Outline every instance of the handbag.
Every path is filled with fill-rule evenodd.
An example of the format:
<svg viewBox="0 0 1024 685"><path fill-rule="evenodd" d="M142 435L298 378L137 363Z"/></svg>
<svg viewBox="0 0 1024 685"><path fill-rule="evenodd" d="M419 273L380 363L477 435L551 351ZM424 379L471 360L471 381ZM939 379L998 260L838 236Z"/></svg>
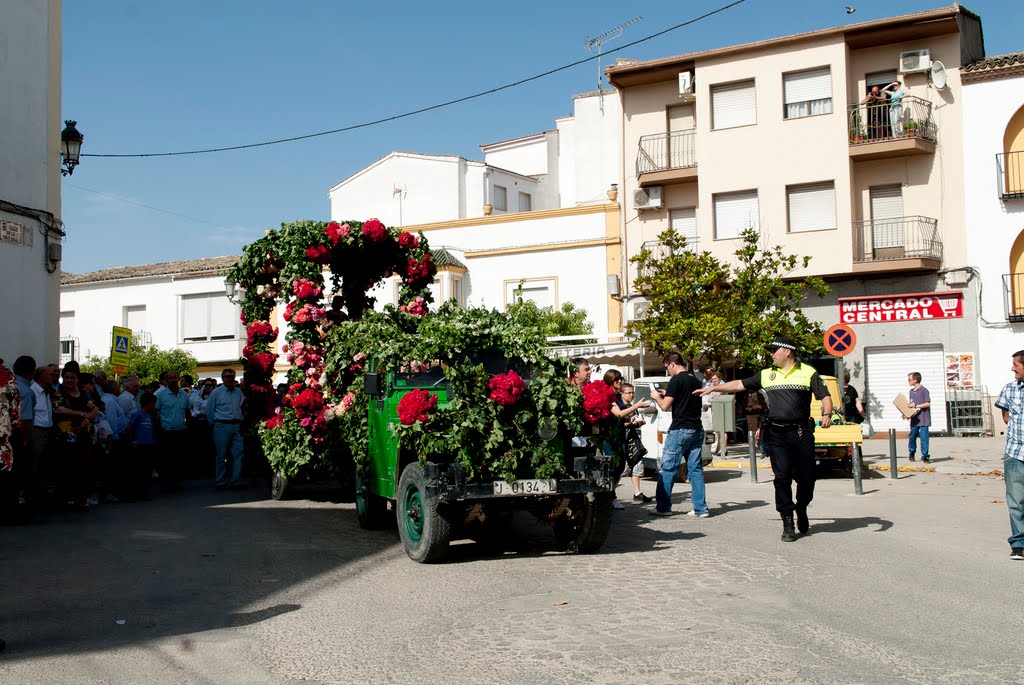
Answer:
<svg viewBox="0 0 1024 685"><path fill-rule="evenodd" d="M627 465L631 468L635 467L643 458L648 452L647 448L643 445L642 440L638 432L635 428L627 428Z"/></svg>

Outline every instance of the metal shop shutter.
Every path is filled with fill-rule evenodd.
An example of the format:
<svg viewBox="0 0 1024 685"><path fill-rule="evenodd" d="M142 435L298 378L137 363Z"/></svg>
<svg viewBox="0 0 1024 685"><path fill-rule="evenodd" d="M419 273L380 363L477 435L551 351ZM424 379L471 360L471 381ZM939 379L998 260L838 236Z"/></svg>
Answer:
<svg viewBox="0 0 1024 685"><path fill-rule="evenodd" d="M712 129L722 129L756 124L756 104L754 80L724 85L713 86L711 90L712 106Z"/></svg>
<svg viewBox="0 0 1024 685"><path fill-rule="evenodd" d="M916 371L922 374L922 385L930 391L931 399L932 433L947 431L945 374L943 350L941 346L915 346L911 347L877 348L865 350L866 388L863 394L863 401L868 414L868 420L876 431L887 431L891 428L904 432L909 430L909 422L903 418L891 401L900 393L908 397L909 389L907 374Z"/></svg>

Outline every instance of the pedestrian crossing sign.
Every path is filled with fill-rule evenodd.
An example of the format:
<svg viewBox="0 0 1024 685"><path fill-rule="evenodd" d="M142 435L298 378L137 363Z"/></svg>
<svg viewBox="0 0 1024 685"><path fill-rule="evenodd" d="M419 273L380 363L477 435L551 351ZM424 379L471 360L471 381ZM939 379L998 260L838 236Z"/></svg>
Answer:
<svg viewBox="0 0 1024 685"><path fill-rule="evenodd" d="M127 367L129 362L131 343L132 329L114 326L112 332L111 361L111 365L115 367Z"/></svg>

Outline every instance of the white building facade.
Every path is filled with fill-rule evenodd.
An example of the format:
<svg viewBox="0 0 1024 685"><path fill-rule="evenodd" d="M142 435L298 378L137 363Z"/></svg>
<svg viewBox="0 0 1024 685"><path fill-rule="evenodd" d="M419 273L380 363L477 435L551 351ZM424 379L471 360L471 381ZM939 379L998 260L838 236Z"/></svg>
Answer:
<svg viewBox="0 0 1024 685"><path fill-rule="evenodd" d="M986 388L990 399L1012 376L1010 372L1010 355L1024 348L1024 189L1024 52L983 59L963 70L964 98L964 118L972 123L964 132L966 230L970 238L967 242L967 263L972 266L970 277L980 278L981 304L979 312L979 358L975 376L978 384Z"/></svg>
<svg viewBox="0 0 1024 685"><path fill-rule="evenodd" d="M40 364L57 359L61 237L60 141L61 123L61 0L8 0L0 8L0 110L0 292L4 293L8 324L0 328L0 358L10 365L18 355L29 354Z"/></svg>

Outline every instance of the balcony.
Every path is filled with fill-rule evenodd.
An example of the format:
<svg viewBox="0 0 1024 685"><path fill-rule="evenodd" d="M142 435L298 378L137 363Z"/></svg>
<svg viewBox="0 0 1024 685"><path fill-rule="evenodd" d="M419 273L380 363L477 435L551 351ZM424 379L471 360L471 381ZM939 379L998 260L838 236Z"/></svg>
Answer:
<svg viewBox="0 0 1024 685"><path fill-rule="evenodd" d="M896 218L853 222L854 244L854 260L853 269L854 273L873 272L920 271L937 270L941 265L943 246L937 230L937 223L935 219L919 216L908 216Z"/></svg>
<svg viewBox="0 0 1024 685"><path fill-rule="evenodd" d="M1005 307L1008 321L1012 323L1024 323L1024 273L1012 273L1003 275L1004 297Z"/></svg>
<svg viewBox="0 0 1024 685"><path fill-rule="evenodd" d="M697 181L696 129L675 132L649 135L640 138L636 163L636 173L640 186L653 185L667 185Z"/></svg>
<svg viewBox="0 0 1024 685"><path fill-rule="evenodd" d="M996 155L1001 200L1017 199L1024 199L1024 151L1019 151L999 154Z"/></svg>
<svg viewBox="0 0 1024 685"><path fill-rule="evenodd" d="M849 156L855 161L863 161L934 153L937 130L932 114L932 106L930 102L914 96L905 96L898 105L879 104L875 105L855 104L848 107Z"/></svg>

